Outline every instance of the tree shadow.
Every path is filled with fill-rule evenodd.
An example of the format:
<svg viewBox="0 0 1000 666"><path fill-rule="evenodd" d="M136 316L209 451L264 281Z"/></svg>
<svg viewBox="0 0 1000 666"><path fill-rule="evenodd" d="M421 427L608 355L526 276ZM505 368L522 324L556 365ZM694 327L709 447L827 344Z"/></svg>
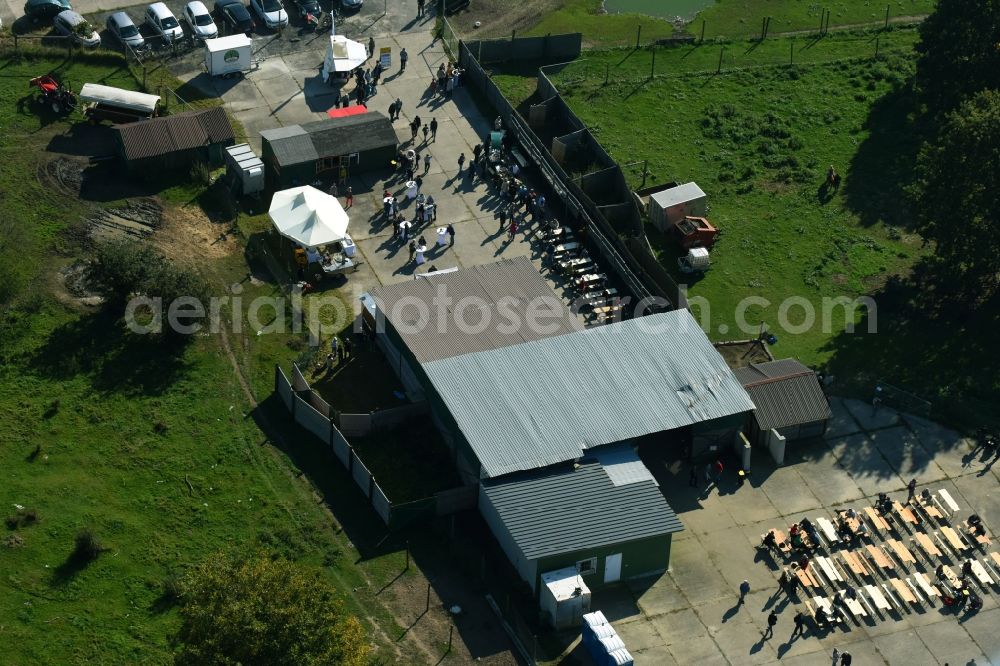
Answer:
<svg viewBox="0 0 1000 666"><path fill-rule="evenodd" d="M911 83L907 82L901 87L887 93L873 104L863 126L870 134L860 145L848 167L843 190L847 207L858 216L863 226L870 226L880 222L904 228L912 227L912 216L906 203L908 199L906 189L913 180L916 157L920 147L924 125L916 118L917 102Z"/></svg>
<svg viewBox="0 0 1000 666"><path fill-rule="evenodd" d="M190 336L169 336L136 334L127 330L121 318L105 310L69 322L55 329L34 353L30 360L30 367L41 375L56 379L63 379L79 375L88 376L94 389L101 392L147 395L160 395L188 371L188 366L183 357Z"/></svg>

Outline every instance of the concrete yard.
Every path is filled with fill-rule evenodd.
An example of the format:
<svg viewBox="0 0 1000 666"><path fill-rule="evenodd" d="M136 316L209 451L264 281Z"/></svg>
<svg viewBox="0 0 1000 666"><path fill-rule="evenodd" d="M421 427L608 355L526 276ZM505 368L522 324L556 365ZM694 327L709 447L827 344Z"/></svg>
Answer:
<svg viewBox="0 0 1000 666"><path fill-rule="evenodd" d="M807 516L834 517L836 509L870 505L879 491L905 502L907 481L917 478L917 491L947 489L962 509L955 516L963 521L972 511L980 514L991 529L1000 524L997 471L969 441L936 424L882 407L874 414L870 403L834 398L830 432L824 440L789 445L785 466L776 468L764 449L755 449L750 481L738 489L734 470L726 470L718 487L707 489L699 467L699 488L688 486L688 465L671 461L653 470L687 530L674 536L670 572L654 580L638 580L612 591L594 593L592 608L602 610L619 633L638 664L665 666L672 664L828 664L832 649L849 650L857 664L931 664L974 665L1000 664L1000 609L997 602L1000 585L978 590L985 607L977 613L953 610L938 602L886 613L859 623L847 622L832 630L807 629L805 634L790 641L795 612L805 607L779 592L777 563L755 547L769 528L783 529ZM780 616L772 639L761 640L771 608ZM566 633L566 653L585 658L583 648ZM752 587L744 605L738 605L738 586L746 578ZM919 555L917 569L928 573L933 582L934 572Z"/></svg>

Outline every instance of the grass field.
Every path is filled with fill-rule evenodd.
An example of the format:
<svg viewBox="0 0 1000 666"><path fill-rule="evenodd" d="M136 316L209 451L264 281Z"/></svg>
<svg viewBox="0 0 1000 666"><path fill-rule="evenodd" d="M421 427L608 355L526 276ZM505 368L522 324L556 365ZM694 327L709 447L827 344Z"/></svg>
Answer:
<svg viewBox="0 0 1000 666"><path fill-rule="evenodd" d="M213 552L278 554L319 569L345 596L348 610L361 618L381 660L408 664L428 659L413 631L404 633L398 612L409 607L407 585L421 577L415 566L403 575L405 552L391 545L370 547L385 534L333 457L286 421L271 399L274 363L294 356L298 343L289 335L253 337L245 320L242 334L200 335L184 347L125 333L118 319L80 306L56 278L59 269L87 251L81 245L81 221L111 201L83 202L41 175L55 148L70 147L79 138L66 121L41 115L25 97L27 78L54 70L78 86L86 80L135 89L135 83L115 56L79 56L74 60L36 58L0 62L0 156L0 262L12 286L0 308L0 505L10 524L0 529L0 633L4 663L168 663L177 616L164 584ZM186 245L183 237L175 260L191 264L217 292L248 274L240 241L230 238L222 247ZM160 193L167 211L178 220L200 215L201 189L180 184ZM90 528L106 550L86 567L70 557L77 532ZM244 298L276 293L274 285L244 282ZM260 428L275 422L289 436L271 442ZM17 505L37 520L16 527ZM241 220L246 227L262 224L259 217ZM234 366L239 366L249 386L242 385ZM336 522L322 504L333 507L340 520ZM246 390L262 403L254 408ZM225 232L228 224L208 231Z"/></svg>
<svg viewBox="0 0 1000 666"><path fill-rule="evenodd" d="M894 0L890 2L878 2L870 0L833 0L829 2L808 2L800 0L718 0L698 15L697 20L687 29L693 34L700 34L702 19L706 23L705 33L706 39L721 36L732 38L760 34L762 19L771 17L769 34L788 32L818 30L823 9L830 11L829 23L830 27L859 25L884 22L887 5L891 19L922 17L932 11L936 3L932 0Z"/></svg>
<svg viewBox="0 0 1000 666"><path fill-rule="evenodd" d="M895 30L882 35L880 59L851 57L873 49L872 34L833 34L817 42L803 38L770 40L761 45L731 43L726 47L733 66L746 68L714 75L721 47L660 49L656 56L657 77L649 81L650 51L589 52L583 60L548 71L568 103L619 163L635 188L641 185L644 160L650 169L646 183L695 180L708 194L710 218L724 233L713 251L713 267L702 280L690 280L689 295L709 303L708 332L713 339L745 338L762 321L778 335L777 357L793 356L836 375L841 389L865 396L879 379L899 384L933 399L975 394L987 404L1000 393L997 379L975 358L988 342L971 321L932 316L919 290L905 280L931 251L909 229L903 190L919 139L911 118L912 30ZM842 310L834 310L825 329L822 320L822 298L876 296L878 335L847 335ZM817 315L816 323L794 333L779 330L779 304L791 297L805 297ZM523 71L493 77L516 103L535 89L526 67ZM666 266L674 270L678 248L651 229L650 235ZM747 297L766 298L768 306L752 305L745 313L749 330L741 330L736 318L738 304ZM845 177L837 193L823 187L827 167L832 164ZM785 313L792 329L805 320L802 306L794 305ZM797 66L770 64L793 48Z"/></svg>

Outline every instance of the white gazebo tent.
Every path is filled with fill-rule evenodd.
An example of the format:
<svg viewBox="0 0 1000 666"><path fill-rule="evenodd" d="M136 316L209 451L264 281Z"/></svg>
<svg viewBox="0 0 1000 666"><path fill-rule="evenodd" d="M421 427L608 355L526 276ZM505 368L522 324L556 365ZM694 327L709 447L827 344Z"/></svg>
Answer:
<svg viewBox="0 0 1000 666"><path fill-rule="evenodd" d="M349 39L342 35L332 35L323 66L323 80L328 81L332 72L341 77L349 77L351 72L366 62L368 57L366 45Z"/></svg>
<svg viewBox="0 0 1000 666"><path fill-rule="evenodd" d="M349 239L347 232L349 217L342 207L338 199L311 186L302 186L276 192L273 196L269 210L269 215L276 229L279 233L302 247L311 248Z"/></svg>

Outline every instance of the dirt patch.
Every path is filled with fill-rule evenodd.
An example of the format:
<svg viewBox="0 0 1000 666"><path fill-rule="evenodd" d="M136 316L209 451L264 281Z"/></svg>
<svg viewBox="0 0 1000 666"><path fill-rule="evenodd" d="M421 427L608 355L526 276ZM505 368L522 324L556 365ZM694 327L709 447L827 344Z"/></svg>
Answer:
<svg viewBox="0 0 1000 666"><path fill-rule="evenodd" d="M514 4L508 0L474 0L466 8L447 18L464 39L471 40L510 37L512 31L525 32L537 24L542 17L563 5L562 0L523 0ZM479 28L474 27L477 20L481 24Z"/></svg>
<svg viewBox="0 0 1000 666"><path fill-rule="evenodd" d="M722 356L730 368L734 369L748 366L753 363L763 363L773 360L766 343L760 343L744 341L737 342L727 342L715 343L715 347Z"/></svg>
<svg viewBox="0 0 1000 666"><path fill-rule="evenodd" d="M125 206L103 209L87 221L87 234L89 239L94 242L98 242L121 238L141 239L149 237L161 226L163 219L163 210L159 203L152 199L142 199L127 203Z"/></svg>
<svg viewBox="0 0 1000 666"><path fill-rule="evenodd" d="M90 308L99 306L103 301L102 297L88 289L86 278L87 263L81 260L77 260L70 264L63 267L54 274L52 293L58 301L68 306L77 308L81 307Z"/></svg>
<svg viewBox="0 0 1000 666"><path fill-rule="evenodd" d="M199 207L187 206L178 208L171 207L163 210L162 224L153 238L153 242L169 259L197 268L205 258L218 259L240 251L240 245L233 235L229 223L219 223L211 221Z"/></svg>
<svg viewBox="0 0 1000 666"><path fill-rule="evenodd" d="M62 155L56 158L44 161L39 163L37 169L37 177L40 183L48 190L55 191L62 195L74 198L79 197L83 182L83 170L89 166L89 158Z"/></svg>

